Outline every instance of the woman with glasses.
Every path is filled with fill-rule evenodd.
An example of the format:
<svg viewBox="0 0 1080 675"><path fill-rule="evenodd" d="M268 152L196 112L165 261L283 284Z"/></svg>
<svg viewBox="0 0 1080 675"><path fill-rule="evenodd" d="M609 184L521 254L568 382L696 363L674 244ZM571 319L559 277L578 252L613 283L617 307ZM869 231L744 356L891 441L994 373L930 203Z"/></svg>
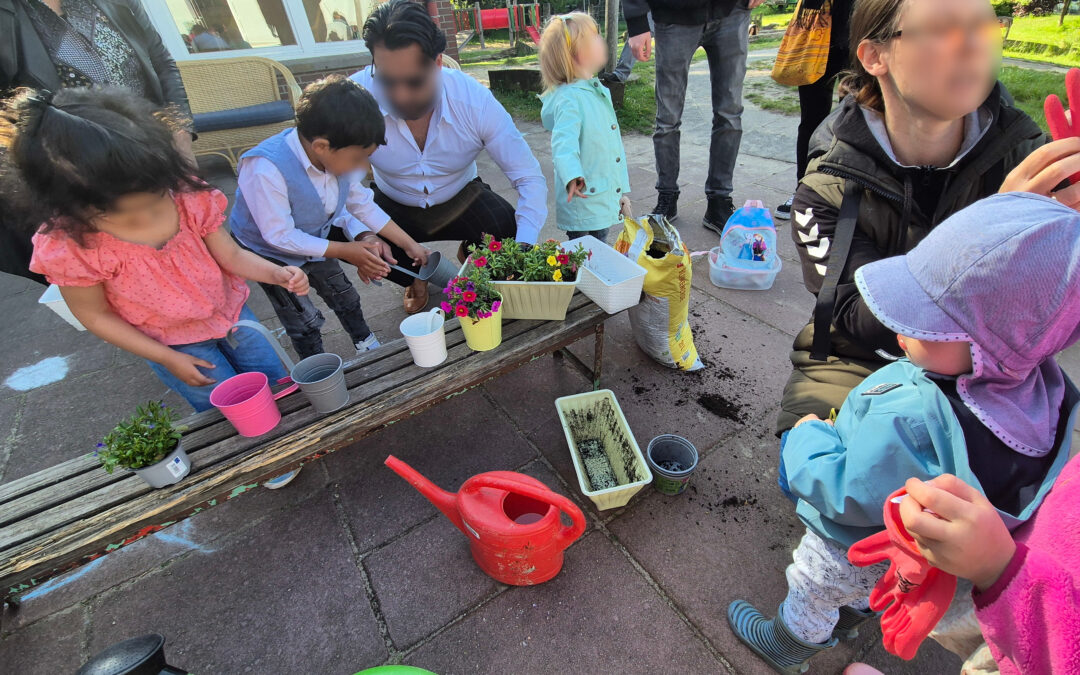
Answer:
<svg viewBox="0 0 1080 675"><path fill-rule="evenodd" d="M1080 149L1080 139L1048 145L1014 173L1021 161L1045 142L1037 124L1009 103L1011 99L996 79L1000 65L1001 31L992 8L985 0L858 0L850 22L852 68L840 85L848 95L811 137L807 171L795 193L792 235L801 257L805 287L817 296L813 318L795 339L791 359L794 367L783 396L777 434L789 430L798 419L812 413L825 419L865 377L899 355L894 334L875 319L855 287L854 272L873 260L906 253L946 217L979 199L1003 189L1049 192L1068 172L1055 180L1053 162ZM1054 194L1060 200L1080 200L1075 188ZM1080 162L1080 155L1062 161Z"/></svg>

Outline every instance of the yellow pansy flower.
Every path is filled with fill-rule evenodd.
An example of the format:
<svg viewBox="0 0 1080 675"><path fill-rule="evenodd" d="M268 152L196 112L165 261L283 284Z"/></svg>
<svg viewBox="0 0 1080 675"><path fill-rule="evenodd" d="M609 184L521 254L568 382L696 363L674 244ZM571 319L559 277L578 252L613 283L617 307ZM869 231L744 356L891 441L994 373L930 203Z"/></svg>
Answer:
<svg viewBox="0 0 1080 675"><path fill-rule="evenodd" d="M556 266L557 264L557 259L553 254L546 259L547 264L549 264L549 266Z"/></svg>
<svg viewBox="0 0 1080 675"><path fill-rule="evenodd" d="M556 270L553 274L553 280L557 282L562 280L562 274L561 270Z"/></svg>

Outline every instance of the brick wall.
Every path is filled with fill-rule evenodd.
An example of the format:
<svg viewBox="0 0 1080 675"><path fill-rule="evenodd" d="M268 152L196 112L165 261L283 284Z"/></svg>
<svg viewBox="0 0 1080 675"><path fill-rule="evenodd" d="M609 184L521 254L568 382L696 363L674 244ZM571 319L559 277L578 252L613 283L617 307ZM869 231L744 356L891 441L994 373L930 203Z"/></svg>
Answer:
<svg viewBox="0 0 1080 675"><path fill-rule="evenodd" d="M450 0L426 0L428 12L434 19L437 25L442 29L446 36L447 40L447 46L445 53L454 59L458 59L458 48L456 40L456 30L452 6Z"/></svg>

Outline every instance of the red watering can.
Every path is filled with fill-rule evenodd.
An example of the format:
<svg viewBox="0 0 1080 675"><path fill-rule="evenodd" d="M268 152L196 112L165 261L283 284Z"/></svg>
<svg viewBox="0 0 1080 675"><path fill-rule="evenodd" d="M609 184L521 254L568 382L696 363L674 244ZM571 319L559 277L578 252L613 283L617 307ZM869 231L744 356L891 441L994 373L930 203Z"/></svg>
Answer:
<svg viewBox="0 0 1080 675"><path fill-rule="evenodd" d="M556 576L563 565L563 551L584 532L586 522L582 511L566 498L552 491L540 481L520 473L501 471L482 473L467 479L456 495L442 490L395 456L389 456L384 463L425 496L465 534L469 541L473 558L483 571L499 582L518 586L539 584ZM572 519L572 526L564 526L560 517L560 510Z"/></svg>

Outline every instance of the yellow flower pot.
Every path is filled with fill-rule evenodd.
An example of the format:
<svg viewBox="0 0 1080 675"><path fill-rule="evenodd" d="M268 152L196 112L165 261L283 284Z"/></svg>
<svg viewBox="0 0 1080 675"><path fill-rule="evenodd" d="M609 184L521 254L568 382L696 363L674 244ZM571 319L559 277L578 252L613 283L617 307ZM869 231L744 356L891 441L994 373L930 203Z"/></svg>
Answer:
<svg viewBox="0 0 1080 675"><path fill-rule="evenodd" d="M467 345L474 351L489 351L500 345L502 337L502 308L501 304L499 310L493 313L491 317L480 319L475 319L467 316L459 318L462 330L465 336Z"/></svg>

